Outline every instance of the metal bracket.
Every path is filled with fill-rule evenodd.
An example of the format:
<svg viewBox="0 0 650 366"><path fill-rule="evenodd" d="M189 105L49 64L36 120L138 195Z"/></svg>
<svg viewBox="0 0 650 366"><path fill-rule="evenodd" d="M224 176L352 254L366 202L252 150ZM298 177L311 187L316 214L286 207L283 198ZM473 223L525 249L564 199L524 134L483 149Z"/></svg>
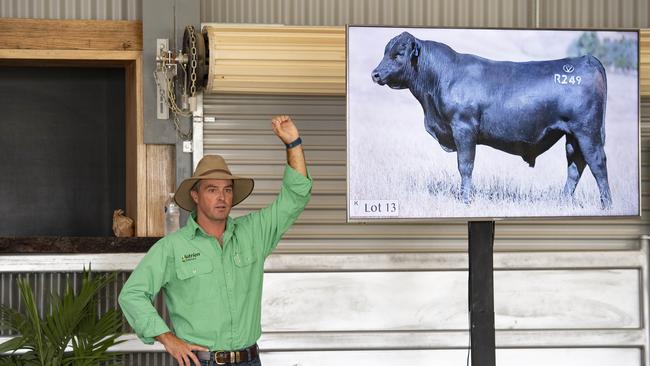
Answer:
<svg viewBox="0 0 650 366"><path fill-rule="evenodd" d="M166 77L166 71L163 65L165 61L161 61L169 50L168 39L156 39L156 46L156 76L158 80L165 80L162 78ZM169 120L169 109L166 104L164 95L167 93L167 84L163 85L159 85L156 89L156 113L157 119L165 120Z"/></svg>
<svg viewBox="0 0 650 366"><path fill-rule="evenodd" d="M193 113L192 123L193 129L193 165L193 170L197 168L198 162L203 156L204 152L203 139L203 125L204 121L203 98L203 91L198 91L195 96L196 100L195 102L196 108Z"/></svg>

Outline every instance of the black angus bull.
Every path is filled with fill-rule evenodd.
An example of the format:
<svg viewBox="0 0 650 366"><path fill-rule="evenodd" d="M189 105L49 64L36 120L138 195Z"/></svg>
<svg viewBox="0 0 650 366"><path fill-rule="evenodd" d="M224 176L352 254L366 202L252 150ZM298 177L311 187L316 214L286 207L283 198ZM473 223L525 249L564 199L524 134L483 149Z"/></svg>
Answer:
<svg viewBox="0 0 650 366"><path fill-rule="evenodd" d="M584 169L588 165L598 184L602 208L611 207L611 195L609 187L604 147L605 139L604 121L607 87L605 69L595 57L587 56L546 61L524 62L493 61L473 55L458 53L445 44L416 38L407 31L389 40L380 63L372 72L372 78L375 83L397 89L409 89L422 106L425 118L425 128L447 152L457 151L458 168L461 176L461 196L464 202L470 202L472 186L471 179L477 144L486 145L519 156L533 168L537 157L546 151L562 137L566 135L566 155L568 163L568 176L563 192L567 196L572 196Z"/></svg>

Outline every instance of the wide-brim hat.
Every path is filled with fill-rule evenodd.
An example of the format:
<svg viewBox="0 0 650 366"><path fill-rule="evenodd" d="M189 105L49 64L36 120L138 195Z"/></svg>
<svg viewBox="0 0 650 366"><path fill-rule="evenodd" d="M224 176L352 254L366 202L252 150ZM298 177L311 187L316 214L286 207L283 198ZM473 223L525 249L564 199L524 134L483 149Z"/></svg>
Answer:
<svg viewBox="0 0 650 366"><path fill-rule="evenodd" d="M225 160L220 155L207 155L200 160L196 168L192 177L185 179L179 186L175 194L174 198L177 204L182 208L188 211L194 210L196 206L190 194L191 189L198 180L213 179L231 179L233 182L233 198L232 207L241 202L250 195L254 187L254 180L250 178L241 177L232 174Z"/></svg>

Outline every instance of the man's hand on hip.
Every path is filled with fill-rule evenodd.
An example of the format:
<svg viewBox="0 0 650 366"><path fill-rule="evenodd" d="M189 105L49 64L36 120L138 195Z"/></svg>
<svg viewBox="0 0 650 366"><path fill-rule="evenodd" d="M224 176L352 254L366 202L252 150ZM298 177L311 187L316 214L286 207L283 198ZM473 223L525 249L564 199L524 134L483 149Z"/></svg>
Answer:
<svg viewBox="0 0 650 366"><path fill-rule="evenodd" d="M167 352L174 357L180 366L192 366L191 361L197 366L201 366L200 362L196 356L192 351L210 351L206 348L201 346L186 343L171 332L166 332L154 338L163 344Z"/></svg>

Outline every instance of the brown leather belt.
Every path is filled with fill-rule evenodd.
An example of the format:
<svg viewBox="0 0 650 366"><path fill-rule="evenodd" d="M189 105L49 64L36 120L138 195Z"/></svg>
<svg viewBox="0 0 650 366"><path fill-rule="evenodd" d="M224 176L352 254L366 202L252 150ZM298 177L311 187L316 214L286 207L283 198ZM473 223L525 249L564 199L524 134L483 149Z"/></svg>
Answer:
<svg viewBox="0 0 650 366"><path fill-rule="evenodd" d="M248 362L255 359L259 356L259 352L257 344L255 344L245 349L234 351L217 351L213 352L197 351L196 354L199 359L205 361L214 360L217 365L222 365L235 364L243 362Z"/></svg>

